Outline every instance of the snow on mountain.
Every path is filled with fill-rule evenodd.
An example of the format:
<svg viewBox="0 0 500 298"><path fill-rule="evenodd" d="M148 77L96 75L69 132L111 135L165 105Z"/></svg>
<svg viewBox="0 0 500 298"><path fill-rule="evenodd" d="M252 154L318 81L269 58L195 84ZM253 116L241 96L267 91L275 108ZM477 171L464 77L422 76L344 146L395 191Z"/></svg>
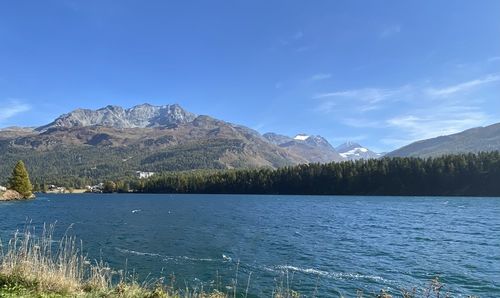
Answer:
<svg viewBox="0 0 500 298"><path fill-rule="evenodd" d="M303 134L299 134L295 136L294 139L294 140L298 140L303 141L307 140L310 136Z"/></svg>
<svg viewBox="0 0 500 298"><path fill-rule="evenodd" d="M367 159L378 158L382 155L377 153L376 153L364 147L357 143L351 142L347 142L343 144L342 144L336 148L340 155L346 159L349 160Z"/></svg>

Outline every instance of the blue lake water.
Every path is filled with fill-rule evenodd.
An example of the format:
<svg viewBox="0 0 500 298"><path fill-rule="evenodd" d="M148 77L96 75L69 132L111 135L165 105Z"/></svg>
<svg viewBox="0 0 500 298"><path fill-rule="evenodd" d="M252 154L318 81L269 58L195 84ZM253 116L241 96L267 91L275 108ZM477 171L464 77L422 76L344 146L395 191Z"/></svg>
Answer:
<svg viewBox="0 0 500 298"><path fill-rule="evenodd" d="M250 272L250 293L259 297L268 296L277 285L283 283L309 297L314 295L322 297L354 297L358 289L371 293L386 289L396 292L402 288L425 287L433 277L439 276L445 287L455 298L476 295L483 297L500 297L500 198L390 197L201 195L150 195L122 194L106 195L85 194L81 195L44 195L33 201L0 203L0 235L4 244L16 229L23 229L28 218L35 226L56 222L56 233L61 234L71 225L71 232L83 241L85 250L91 258L103 258L115 269L132 268L143 278L175 273L177 286L202 286L206 288L218 283L218 276L224 286L230 284L238 269L238 288L245 289Z"/></svg>

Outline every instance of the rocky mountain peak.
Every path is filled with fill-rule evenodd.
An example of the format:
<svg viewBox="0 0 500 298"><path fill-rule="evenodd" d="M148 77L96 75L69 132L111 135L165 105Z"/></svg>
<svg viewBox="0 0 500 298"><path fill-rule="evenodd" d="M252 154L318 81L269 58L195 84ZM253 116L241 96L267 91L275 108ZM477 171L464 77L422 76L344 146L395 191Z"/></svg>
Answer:
<svg viewBox="0 0 500 298"><path fill-rule="evenodd" d="M347 141L342 144L336 147L335 149L340 152L343 152L356 148L364 147L359 144L359 143L351 141Z"/></svg>
<svg viewBox="0 0 500 298"><path fill-rule="evenodd" d="M324 138L318 135L314 136L310 136L304 141L310 145L315 146L328 148L332 150L335 150L331 144Z"/></svg>
<svg viewBox="0 0 500 298"><path fill-rule="evenodd" d="M60 127L64 128L94 126L103 126L117 128L135 128L160 127L186 123L192 122L197 116L185 110L177 104L158 106L154 106L146 103L126 109L120 106L110 105L96 110L84 109L78 109L66 114L62 115L50 124L37 128L37 131L44 131L50 128L55 128Z"/></svg>
<svg viewBox="0 0 500 298"><path fill-rule="evenodd" d="M310 135L303 133L297 134L294 138L274 133L267 133L262 136L270 142L295 154L303 157L310 162L322 162L341 161L343 159L326 139L317 135Z"/></svg>

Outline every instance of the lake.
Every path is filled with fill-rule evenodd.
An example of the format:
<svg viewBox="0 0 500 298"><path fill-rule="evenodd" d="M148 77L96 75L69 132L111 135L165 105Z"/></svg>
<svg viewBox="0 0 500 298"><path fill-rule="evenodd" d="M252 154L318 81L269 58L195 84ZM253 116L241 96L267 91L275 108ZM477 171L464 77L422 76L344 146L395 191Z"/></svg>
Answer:
<svg viewBox="0 0 500 298"><path fill-rule="evenodd" d="M85 250L91 258L102 258L114 268L134 270L142 278L174 275L178 286L209 287L215 284L229 285L238 272L238 289L245 290L250 273L250 293L258 297L269 296L274 287L282 283L306 296L335 297L355 297L357 289L363 289L365 293L378 292L382 289L397 290L402 288L425 287L437 275L454 297L477 295L481 297L500 297L500 198L309 196L188 195L104 194L84 194L80 195L40 195L37 200L21 202L1 202L0 207L0 234L4 244L16 229L23 229L28 219L36 226L56 222L56 232L59 236L71 226L70 232L83 241Z"/></svg>

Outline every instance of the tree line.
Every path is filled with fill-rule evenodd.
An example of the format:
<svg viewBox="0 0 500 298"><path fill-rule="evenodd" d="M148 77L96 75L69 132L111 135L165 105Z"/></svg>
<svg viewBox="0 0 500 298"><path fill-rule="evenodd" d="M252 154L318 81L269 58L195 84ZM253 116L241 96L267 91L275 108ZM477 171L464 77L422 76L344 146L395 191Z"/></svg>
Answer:
<svg viewBox="0 0 500 298"><path fill-rule="evenodd" d="M232 194L288 194L311 195L385 195L446 196L500 196L500 153L496 151L453 155L431 158L402 157L374 159L323 164L306 164L275 169L262 168L256 169L209 171L169 172L153 176L144 182L140 191L150 193L209 193Z"/></svg>

